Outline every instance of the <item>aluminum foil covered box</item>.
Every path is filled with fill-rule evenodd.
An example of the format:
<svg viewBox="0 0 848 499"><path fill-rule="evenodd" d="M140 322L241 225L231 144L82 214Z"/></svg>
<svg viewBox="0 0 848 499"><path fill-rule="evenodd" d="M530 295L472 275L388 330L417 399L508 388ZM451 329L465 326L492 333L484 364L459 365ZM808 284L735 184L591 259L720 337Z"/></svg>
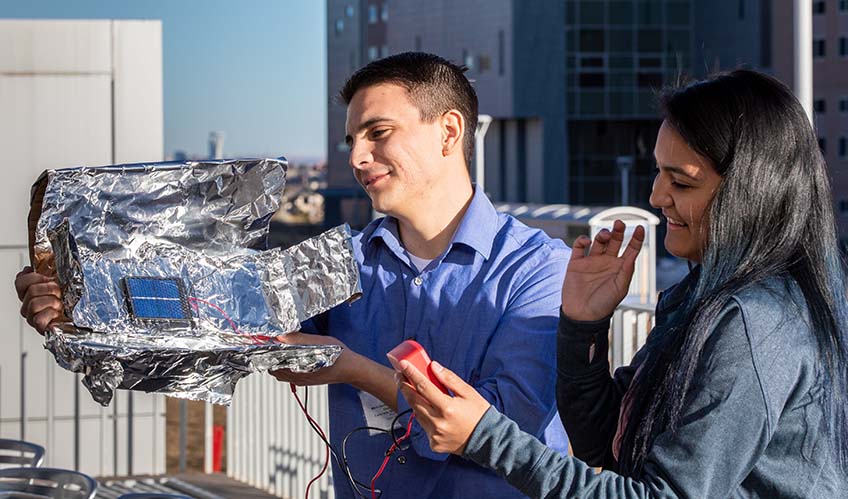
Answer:
<svg viewBox="0 0 848 499"><path fill-rule="evenodd" d="M361 294L358 269L353 256L349 228L343 225L288 249L265 249L270 218L279 206L287 167L285 160L264 159L176 163L159 163L47 170L34 185L30 218L30 254L34 269L43 274L56 276L62 289L66 318L45 333L45 345L63 368L83 374L83 383L96 401L107 406L116 388L131 389L223 404L229 404L238 380L252 372L284 368L307 373L332 364L341 352L335 345L300 346L280 343L275 337L299 329L301 322Z"/></svg>

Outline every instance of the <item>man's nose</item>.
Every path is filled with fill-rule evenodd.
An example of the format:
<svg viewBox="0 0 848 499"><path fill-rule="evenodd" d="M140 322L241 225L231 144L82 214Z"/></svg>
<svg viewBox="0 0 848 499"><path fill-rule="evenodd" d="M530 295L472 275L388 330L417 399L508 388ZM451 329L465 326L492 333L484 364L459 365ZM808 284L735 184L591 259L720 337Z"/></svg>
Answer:
<svg viewBox="0 0 848 499"><path fill-rule="evenodd" d="M373 161L372 150L371 146L365 141L353 141L350 146L349 161L350 166L355 169L361 169Z"/></svg>

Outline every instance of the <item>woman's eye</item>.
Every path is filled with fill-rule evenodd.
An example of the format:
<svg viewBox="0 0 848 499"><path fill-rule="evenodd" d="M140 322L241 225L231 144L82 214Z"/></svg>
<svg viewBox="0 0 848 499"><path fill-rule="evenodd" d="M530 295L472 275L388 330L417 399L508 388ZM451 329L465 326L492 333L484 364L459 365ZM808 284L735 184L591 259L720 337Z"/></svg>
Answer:
<svg viewBox="0 0 848 499"><path fill-rule="evenodd" d="M682 189L689 189L693 187L693 186L685 184L680 183L676 181L672 181L671 183L675 188Z"/></svg>

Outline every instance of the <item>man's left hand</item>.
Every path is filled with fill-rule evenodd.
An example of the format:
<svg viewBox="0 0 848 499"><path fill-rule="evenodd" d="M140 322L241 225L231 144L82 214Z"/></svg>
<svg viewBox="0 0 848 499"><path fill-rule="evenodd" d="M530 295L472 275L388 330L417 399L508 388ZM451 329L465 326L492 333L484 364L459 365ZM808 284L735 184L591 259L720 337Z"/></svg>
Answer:
<svg viewBox="0 0 848 499"><path fill-rule="evenodd" d="M359 355L349 349L339 340L331 336L315 335L295 332L276 337L281 343L297 345L339 345L342 349L340 356L332 366L326 367L311 373L295 373L287 369L271 370L270 374L280 381L294 384L298 386L309 386L342 383L354 384L355 365Z"/></svg>

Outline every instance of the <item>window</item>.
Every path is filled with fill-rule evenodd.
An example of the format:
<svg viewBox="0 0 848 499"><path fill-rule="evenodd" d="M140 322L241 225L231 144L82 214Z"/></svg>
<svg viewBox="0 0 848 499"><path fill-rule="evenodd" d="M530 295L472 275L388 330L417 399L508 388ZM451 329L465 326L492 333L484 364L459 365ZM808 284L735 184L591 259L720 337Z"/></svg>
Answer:
<svg viewBox="0 0 848 499"><path fill-rule="evenodd" d="M838 144L838 157L841 159L848 159L848 138L844 137L840 137Z"/></svg>
<svg viewBox="0 0 848 499"><path fill-rule="evenodd" d="M813 54L814 58L824 58L826 54L826 47L824 39L813 39Z"/></svg>
<svg viewBox="0 0 848 499"><path fill-rule="evenodd" d="M376 24L378 20L378 7L375 3L368 6L368 24Z"/></svg>
<svg viewBox="0 0 848 499"><path fill-rule="evenodd" d="M826 146L826 139L823 137L819 137L818 140L819 147L822 153L822 154L826 154L827 147Z"/></svg>
<svg viewBox="0 0 848 499"><path fill-rule="evenodd" d="M842 36L839 39L839 53L840 57L844 57L848 56L848 37Z"/></svg>
<svg viewBox="0 0 848 499"><path fill-rule="evenodd" d="M579 87L603 87L605 83L605 73L580 73L579 78Z"/></svg>
<svg viewBox="0 0 848 499"><path fill-rule="evenodd" d="M744 20L745 16L745 0L739 0L738 7L738 16L739 20Z"/></svg>
<svg viewBox="0 0 848 499"><path fill-rule="evenodd" d="M604 52L605 50L604 30L588 29L584 29L579 32L579 50L583 52Z"/></svg>
<svg viewBox="0 0 848 499"><path fill-rule="evenodd" d="M661 88L663 81L662 73L648 72L638 72L637 75L637 83L639 87L646 88Z"/></svg>
<svg viewBox="0 0 848 499"><path fill-rule="evenodd" d="M379 58L379 51L377 46L369 46L368 49L368 55L369 61L373 61Z"/></svg>
<svg viewBox="0 0 848 499"><path fill-rule="evenodd" d="M839 205L839 209L840 213L843 213L848 212L848 200L842 199L844 200L840 200Z"/></svg>
<svg viewBox="0 0 848 499"><path fill-rule="evenodd" d="M505 48L504 31L499 29L498 34L498 74L503 76L505 71L504 60L505 56L504 52Z"/></svg>
<svg viewBox="0 0 848 499"><path fill-rule="evenodd" d="M637 50L641 52L658 52L662 51L662 34L660 30L649 29L651 30L639 30L637 34Z"/></svg>
<svg viewBox="0 0 848 499"><path fill-rule="evenodd" d="M389 18L388 2L384 2L381 4L380 13L380 20L383 22L387 22Z"/></svg>
<svg viewBox="0 0 848 499"><path fill-rule="evenodd" d="M814 99L813 107L816 113L822 114L826 112L826 103L825 99Z"/></svg>
<svg viewBox="0 0 848 499"><path fill-rule="evenodd" d="M345 10L346 15L349 17L353 17L355 12L353 5L348 5Z"/></svg>
<svg viewBox="0 0 848 499"><path fill-rule="evenodd" d="M826 1L822 0L818 0L813 2L813 13L816 14L824 14L826 10Z"/></svg>
<svg viewBox="0 0 848 499"><path fill-rule="evenodd" d="M343 32L344 28L344 21L342 18L338 18L335 22L335 30L336 34L339 34Z"/></svg>
<svg viewBox="0 0 848 499"><path fill-rule="evenodd" d="M843 12L848 12L848 0L839 0L839 11L845 13Z"/></svg>
<svg viewBox="0 0 848 499"><path fill-rule="evenodd" d="M842 113L848 113L848 97L840 97L839 102L839 112Z"/></svg>
<svg viewBox="0 0 848 499"><path fill-rule="evenodd" d="M388 57L389 53L388 46L386 45L382 45L380 48L380 57L383 58Z"/></svg>

